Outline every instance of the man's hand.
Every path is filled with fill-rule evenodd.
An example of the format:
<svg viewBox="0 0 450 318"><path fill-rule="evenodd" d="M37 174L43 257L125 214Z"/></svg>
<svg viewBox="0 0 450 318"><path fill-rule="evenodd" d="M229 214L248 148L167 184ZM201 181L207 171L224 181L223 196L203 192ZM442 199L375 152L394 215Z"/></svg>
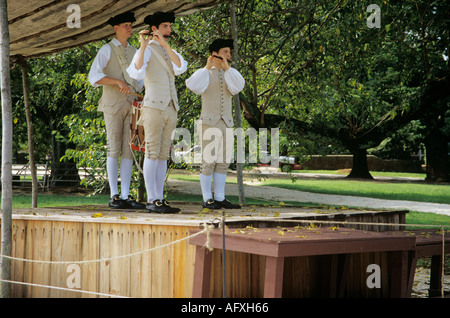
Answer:
<svg viewBox="0 0 450 318"><path fill-rule="evenodd" d="M117 84L119 87L121 93L125 94L129 94L130 92L130 90L128 86L125 82L121 80L117 80Z"/></svg>
<svg viewBox="0 0 450 318"><path fill-rule="evenodd" d="M139 39L141 46L145 48L149 43L150 41L149 30L144 30L139 32Z"/></svg>
<svg viewBox="0 0 450 318"><path fill-rule="evenodd" d="M226 58L222 57L221 64L222 67L225 71L229 69L230 67L228 62Z"/></svg>
<svg viewBox="0 0 450 318"><path fill-rule="evenodd" d="M162 33L158 30L157 29L154 33L153 31L153 39L159 43L162 47L166 48L166 50L170 49L170 47L168 43Z"/></svg>
<svg viewBox="0 0 450 318"><path fill-rule="evenodd" d="M215 67L214 63L214 59L215 60L217 59L215 58L211 55L210 55L207 60L206 69L210 70L214 65Z"/></svg>
<svg viewBox="0 0 450 318"><path fill-rule="evenodd" d="M209 71L213 66L220 70L221 69L228 70L230 66L229 65L228 61L224 57L217 55L212 55L208 57L208 58L206 67Z"/></svg>

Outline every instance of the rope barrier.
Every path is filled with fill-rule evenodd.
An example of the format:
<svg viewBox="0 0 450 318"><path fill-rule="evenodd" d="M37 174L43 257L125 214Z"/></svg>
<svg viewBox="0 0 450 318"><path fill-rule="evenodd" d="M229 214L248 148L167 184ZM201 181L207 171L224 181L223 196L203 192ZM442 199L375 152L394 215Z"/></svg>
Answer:
<svg viewBox="0 0 450 318"><path fill-rule="evenodd" d="M145 250L134 253L119 256L87 261L50 261L32 260L20 258L13 257L0 254L0 259L3 258L19 261L34 263L49 264L79 264L94 263L113 260L127 257L131 257L167 247L181 242L202 234L206 232L207 240L204 247L211 251L213 249L210 246L209 233L215 226L211 224L205 224L203 230L190 236L185 237L181 239L150 249ZM107 297L124 298L129 298L124 296L101 293L94 292L69 288L59 287L32 283L28 283L16 281L1 279L0 277L0 282L39 287L67 291L89 294L94 295Z"/></svg>
<svg viewBox="0 0 450 318"><path fill-rule="evenodd" d="M204 224L204 229L194 234L169 243L158 246L153 248L132 253L113 257L103 258L95 260L77 261L56 261L34 260L19 258L0 254L0 258L33 263L50 264L82 264L104 262L122 258L131 257L167 247L184 241L199 235L206 233L206 241L204 247L211 251L213 249L210 245L210 232L218 225L213 223L219 219L215 217L215 219ZM444 274L445 238L445 228L450 227L450 226L440 225L410 224L388 223L365 222L349 221L336 221L314 220L304 220L283 219L279 220L270 220L276 223L306 223L331 224L335 225L337 224L350 225L393 226L397 227L401 226L416 227L437 227L441 229L442 239L442 257L441 288L441 295L444 296ZM128 298L123 296L100 293L69 288L58 287L45 285L7 280L0 279L0 282L10 283L23 285L69 291L90 294L98 296Z"/></svg>
<svg viewBox="0 0 450 318"><path fill-rule="evenodd" d="M34 263L49 264L79 264L94 263L114 260L123 258L130 257L160 249L170 246L189 239L198 235L200 235L206 232L209 237L209 232L213 227L205 227L205 229L199 232L194 234L172 242L162 245L149 249L128 254L112 257L104 258L95 260L77 261L54 261L34 260L19 258L14 257L5 255L0 255L0 258L4 258L12 260L19 261ZM208 245L207 248L211 248Z"/></svg>
<svg viewBox="0 0 450 318"><path fill-rule="evenodd" d="M10 283L22 285L26 285L34 287L40 287L44 288L60 290L88 294L107 297L122 298L128 298L128 297L117 295L107 294L88 291L75 289L60 287L45 285L32 283L28 283L16 281L0 279L0 282Z"/></svg>

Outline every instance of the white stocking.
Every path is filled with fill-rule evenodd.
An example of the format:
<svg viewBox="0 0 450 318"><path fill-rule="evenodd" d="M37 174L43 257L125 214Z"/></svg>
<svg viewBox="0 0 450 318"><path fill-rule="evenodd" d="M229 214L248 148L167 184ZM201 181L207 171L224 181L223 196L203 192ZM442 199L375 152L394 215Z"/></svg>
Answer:
<svg viewBox="0 0 450 318"><path fill-rule="evenodd" d="M157 161L146 158L144 160L143 170L144 178L147 194L147 201L150 202L156 200L156 175Z"/></svg>
<svg viewBox="0 0 450 318"><path fill-rule="evenodd" d="M131 177L133 164L133 160L131 159L121 158L120 168L121 188L121 198L125 201L128 197L130 189Z"/></svg>
<svg viewBox="0 0 450 318"><path fill-rule="evenodd" d="M107 163L106 163L108 179L110 188L110 197L112 198L114 195L119 194L118 187L118 158L107 157Z"/></svg>
<svg viewBox="0 0 450 318"><path fill-rule="evenodd" d="M157 160L156 177L156 182L155 186L156 194L156 199L162 200L164 196L164 186L167 170L167 161L165 160Z"/></svg>
<svg viewBox="0 0 450 318"><path fill-rule="evenodd" d="M209 175L209 176L201 174L200 175L200 181L203 199L204 203L205 202L210 199L212 199L212 194L211 187L213 176L214 175Z"/></svg>
<svg viewBox="0 0 450 318"><path fill-rule="evenodd" d="M213 176L214 182L214 199L217 201L223 201L225 198L225 189L226 179L227 175L214 172Z"/></svg>

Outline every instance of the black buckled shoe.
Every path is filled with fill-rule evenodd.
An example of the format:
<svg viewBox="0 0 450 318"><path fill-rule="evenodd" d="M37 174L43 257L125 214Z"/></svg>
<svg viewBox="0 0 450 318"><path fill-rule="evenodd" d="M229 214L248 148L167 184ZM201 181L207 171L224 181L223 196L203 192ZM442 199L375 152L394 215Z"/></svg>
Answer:
<svg viewBox="0 0 450 318"><path fill-rule="evenodd" d="M115 209L119 209L123 208L123 201L118 194L116 195L114 195L111 199L110 197L109 203L109 207Z"/></svg>
<svg viewBox="0 0 450 318"><path fill-rule="evenodd" d="M221 207L217 202L212 199L208 199L206 202L202 202L202 207L213 210L211 209L220 209Z"/></svg>
<svg viewBox="0 0 450 318"><path fill-rule="evenodd" d="M151 213L176 213L180 211L180 209L178 208L171 207L169 203L165 200L154 200L153 202L146 205L146 212Z"/></svg>
<svg viewBox="0 0 450 318"><path fill-rule="evenodd" d="M142 203L137 202L130 194L126 200L123 200L123 208L134 209L145 209L146 207L146 205Z"/></svg>
<svg viewBox="0 0 450 318"><path fill-rule="evenodd" d="M238 204L234 204L229 201L230 200L224 199L223 201L219 201L215 200L214 202L218 204L221 208L230 209L239 209L242 207Z"/></svg>

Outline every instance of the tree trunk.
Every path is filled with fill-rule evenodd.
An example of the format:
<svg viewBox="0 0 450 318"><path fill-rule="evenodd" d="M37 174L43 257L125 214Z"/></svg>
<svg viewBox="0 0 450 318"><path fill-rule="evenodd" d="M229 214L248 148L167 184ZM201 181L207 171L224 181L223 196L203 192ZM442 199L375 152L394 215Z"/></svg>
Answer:
<svg viewBox="0 0 450 318"><path fill-rule="evenodd" d="M27 74L27 63L25 59L21 59L19 62L21 69L22 73L23 87L24 99L26 115L28 134L28 143L29 161L29 165L31 170L32 184L32 208L37 208L38 194L37 196L38 188L38 183L37 174L34 155L33 128L33 124L31 116L29 97L28 72Z"/></svg>
<svg viewBox="0 0 450 318"><path fill-rule="evenodd" d="M438 128L434 128L425 139L426 153L427 165L426 174L427 172L426 181L442 182L446 182L450 181L449 157L449 153L448 144L450 142L447 136L445 136Z"/></svg>
<svg viewBox="0 0 450 318"><path fill-rule="evenodd" d="M235 7L235 1L230 1L230 15L232 27L232 35L234 43L234 49L233 51L235 68L239 60L237 29ZM239 197L240 204L245 204L245 197L243 179L243 163L237 161L236 165L238 189ZM242 128L241 111L239 93L233 98L234 102L235 120L236 124L236 128ZM238 146L238 149L243 149Z"/></svg>
<svg viewBox="0 0 450 318"><path fill-rule="evenodd" d="M368 168L367 153L366 149L356 149L352 151L353 157L353 165L350 174L346 177L349 178L372 179L374 179L373 178L370 173Z"/></svg>
<svg viewBox="0 0 450 318"><path fill-rule="evenodd" d="M0 0L0 61L1 91L2 119L2 147L1 172L2 194L1 207L2 211L1 230L1 254L5 256L12 256L12 199L13 195L12 190L12 144L13 138L12 109L12 100L10 82L10 41L7 8L7 0ZM4 280L11 280L11 259L3 257L1 259L1 278ZM11 288L9 283L1 282L1 297L8 298L11 296Z"/></svg>

